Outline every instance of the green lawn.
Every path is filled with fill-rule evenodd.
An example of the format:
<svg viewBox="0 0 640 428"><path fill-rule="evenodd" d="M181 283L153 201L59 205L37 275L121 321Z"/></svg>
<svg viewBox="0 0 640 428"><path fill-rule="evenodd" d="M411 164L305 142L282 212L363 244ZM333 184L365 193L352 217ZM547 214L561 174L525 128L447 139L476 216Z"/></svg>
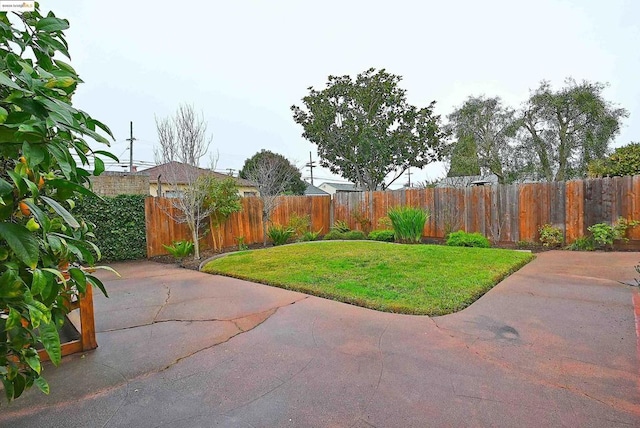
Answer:
<svg viewBox="0 0 640 428"><path fill-rule="evenodd" d="M434 245L404 245L367 241L333 241L329 242L311 242L236 253L212 261L203 266L205 272L225 275L258 282L383 311L412 314L439 315L451 313L467 307L504 278L533 259L533 254L509 250L453 247Z"/></svg>

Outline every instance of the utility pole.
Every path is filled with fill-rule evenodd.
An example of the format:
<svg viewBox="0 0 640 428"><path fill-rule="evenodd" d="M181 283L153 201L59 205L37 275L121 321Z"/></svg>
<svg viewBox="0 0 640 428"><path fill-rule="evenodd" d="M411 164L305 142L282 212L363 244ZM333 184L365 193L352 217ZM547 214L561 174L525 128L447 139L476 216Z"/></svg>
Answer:
<svg viewBox="0 0 640 428"><path fill-rule="evenodd" d="M131 120L130 125L130 138L125 140L130 142L130 152L129 171L130 173L133 172L133 141L136 140L133 136L133 123Z"/></svg>
<svg viewBox="0 0 640 428"><path fill-rule="evenodd" d="M314 185L313 172L313 168L315 167L315 163L312 159L312 155L311 151L309 152L310 156L310 161L306 164L304 165L310 169L310 173L311 185Z"/></svg>

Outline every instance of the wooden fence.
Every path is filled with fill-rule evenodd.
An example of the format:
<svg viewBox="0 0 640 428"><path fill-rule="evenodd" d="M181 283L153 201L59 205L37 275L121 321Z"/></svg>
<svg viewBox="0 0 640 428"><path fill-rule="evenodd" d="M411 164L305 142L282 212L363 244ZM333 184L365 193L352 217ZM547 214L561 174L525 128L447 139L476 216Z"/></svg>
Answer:
<svg viewBox="0 0 640 428"><path fill-rule="evenodd" d="M351 228L363 228L358 219L367 218L374 229L391 207L406 205L428 209L431 214L422 236L429 238L443 238L447 232L462 229L468 232L479 232L496 242L515 243L522 241L537 242L539 238L538 230L541 225L549 223L564 230L567 243L587 234L587 227L600 222L612 223L621 217L640 220L640 176L559 182L451 188L408 189L383 192L339 193L334 196L334 219L347 222ZM640 226L630 231L629 237L633 240L640 240Z"/></svg>
<svg viewBox="0 0 640 428"><path fill-rule="evenodd" d="M461 229L470 232L479 232L496 242L515 243L520 241L537 242L539 238L538 230L541 225L549 223L564 230L567 243L587 234L587 227L600 222L613 223L619 216L640 220L640 176L562 182L451 188L407 189L379 192L337 193L332 200L326 196L284 196L272 216L272 223L286 225L293 214L311 216L313 231L328 232L334 221L345 221L353 229L378 228L378 223L392 207L406 205L428 209L431 214L422 235L428 238L444 238L447 232ZM147 236L147 253L149 257L167 253L161 244L170 244L173 240L192 239L185 224L176 224L170 217L178 214L168 198L148 198L146 202ZM247 245L262 242L261 202L258 197L242 198L243 211L233 215L223 227L223 247L237 246L236 238L242 236ZM630 231L631 248L640 248L640 225ZM211 233L201 242L205 248L212 246Z"/></svg>
<svg viewBox="0 0 640 428"><path fill-rule="evenodd" d="M145 203L147 246L147 256L151 257L168 253L163 246L178 240L192 240L187 224L180 224L172 219L179 218L180 211L174 207L171 199L166 198L148 197ZM253 244L263 242L262 203L260 199L255 197L242 198L242 211L232 215L222 227L222 246L226 248L239 245L237 238L242 237L245 244ZM324 234L330 229L330 211L331 199L327 196L283 196L271 217L272 224L286 225L294 213L300 216L309 215L311 219L311 227L313 231L322 230ZM213 247L212 233L208 233L201 242L202 248L209 248Z"/></svg>

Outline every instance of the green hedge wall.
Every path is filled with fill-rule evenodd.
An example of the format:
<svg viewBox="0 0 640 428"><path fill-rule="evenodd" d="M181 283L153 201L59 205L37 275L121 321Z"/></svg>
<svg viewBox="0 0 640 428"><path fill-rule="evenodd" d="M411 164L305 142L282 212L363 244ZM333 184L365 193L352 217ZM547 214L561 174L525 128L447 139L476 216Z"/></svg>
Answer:
<svg viewBox="0 0 640 428"><path fill-rule="evenodd" d="M102 253L102 260L111 261L141 259L146 257L145 206L146 195L121 195L113 197L103 197L103 201L94 197L86 197L77 202L73 213L83 218L87 221L95 224L96 244Z"/></svg>

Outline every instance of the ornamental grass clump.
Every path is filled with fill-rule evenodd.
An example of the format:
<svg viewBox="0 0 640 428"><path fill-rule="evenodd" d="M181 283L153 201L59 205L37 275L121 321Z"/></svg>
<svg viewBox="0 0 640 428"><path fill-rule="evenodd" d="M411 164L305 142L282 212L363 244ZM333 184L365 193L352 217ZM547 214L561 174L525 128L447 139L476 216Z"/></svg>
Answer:
<svg viewBox="0 0 640 428"><path fill-rule="evenodd" d="M424 227L430 215L428 211L419 208L407 207L399 207L389 210L388 215L391 221L394 231L395 238L397 242L406 243L419 243L421 240Z"/></svg>

